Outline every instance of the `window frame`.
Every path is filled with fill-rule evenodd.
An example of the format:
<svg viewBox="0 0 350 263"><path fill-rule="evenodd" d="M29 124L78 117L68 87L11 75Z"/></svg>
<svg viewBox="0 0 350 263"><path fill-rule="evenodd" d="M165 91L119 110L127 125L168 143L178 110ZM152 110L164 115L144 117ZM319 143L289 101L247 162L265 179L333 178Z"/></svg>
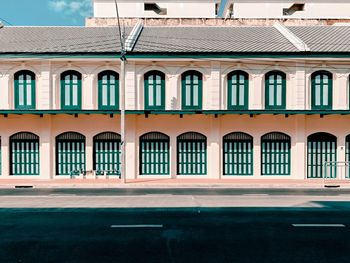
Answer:
<svg viewBox="0 0 350 263"><path fill-rule="evenodd" d="M286 83L287 85L286 78L286 73L285 73L281 71L275 70L269 72L265 74L265 109L278 110L285 110L286 108L287 94L287 90ZM282 77L282 92L281 90L282 101L281 105L276 105L277 103L277 98L276 94L278 87L279 83L277 83L277 79L278 75ZM272 85L273 85L274 89L274 95L273 99L274 105L269 105L270 99L270 85ZM274 82L271 84L270 79L273 75L274 77Z"/></svg>
<svg viewBox="0 0 350 263"><path fill-rule="evenodd" d="M331 110L333 107L333 75L330 71L321 70L313 73L312 72L311 79L311 109L314 110ZM328 92L327 90L328 96L328 105L323 105L321 102L321 105L316 105L316 78L317 76L321 76L320 91L320 101L324 102L323 101L323 94L324 86L327 84L323 83L324 77L325 76L329 77L328 78Z"/></svg>
<svg viewBox="0 0 350 263"><path fill-rule="evenodd" d="M36 109L36 74L33 72L29 70L23 70L16 72L14 75L14 106L16 110L32 110ZM19 86L20 86L19 79L23 74L25 77L23 80L23 84L24 88L23 93L23 99L25 103L24 105L20 105L19 99L20 95ZM30 85L30 89L31 94L30 95L32 104L27 104L27 85ZM31 78L30 84L28 83L27 82L26 76L30 76Z"/></svg>
<svg viewBox="0 0 350 263"><path fill-rule="evenodd" d="M69 70L62 73L60 79L60 93L61 109L64 110L81 110L82 108L82 75L80 72L73 70ZM70 84L69 82L70 90L70 99L73 103L73 93L72 91L74 83L72 83L73 79L71 78L75 75L76 75L78 79L77 80L77 105L72 105L72 103L69 104L71 105L66 105L65 101L66 89L65 77L70 76Z"/></svg>
<svg viewBox="0 0 350 263"><path fill-rule="evenodd" d="M246 71L237 70L230 72L227 76L227 109L230 110L248 110L249 106L249 75ZM233 82L232 77L237 76L236 90L235 91L236 95L236 99L237 101L240 97L241 93L240 86L244 85L243 92L244 90L244 105L239 105L239 103L235 105L232 104L232 97L234 93L233 90L234 90L233 86ZM244 83L240 83L240 76L243 76L244 80Z"/></svg>
<svg viewBox="0 0 350 263"><path fill-rule="evenodd" d="M119 110L120 104L120 90L119 73L116 72L112 70L107 70L100 72L98 75L98 109L101 110ZM107 105L103 105L103 85L107 85ZM114 85L115 93L114 92L115 100L115 105L111 105L111 101L110 96L112 88L112 85ZM111 76L115 77L115 84L111 83ZM107 84L103 83L103 77L104 77L107 76Z"/></svg>
<svg viewBox="0 0 350 263"><path fill-rule="evenodd" d="M162 72L157 70L153 70L144 74L144 106L145 110L165 110L165 104L166 88L165 77L166 79L165 73ZM156 77L160 75L161 81L161 91L160 97L161 105L157 106L158 105L153 105L153 106L149 104L150 99L149 94L150 89L150 85L152 85L153 93L153 101L156 102L157 100L158 93L154 91L156 91L156 86L158 85L156 82ZM150 77L153 76L153 85L149 83Z"/></svg>
<svg viewBox="0 0 350 263"><path fill-rule="evenodd" d="M182 72L181 78L182 108L184 110L202 110L203 104L203 75L201 72L194 70L190 70L183 73ZM196 107L193 102L194 96L193 87L194 85L193 80L194 76L198 77L198 104ZM186 99L187 101L186 92L186 86L189 84L186 84L186 77L190 76L191 77L190 82L191 80L190 87L191 85L190 96L191 105L186 105Z"/></svg>

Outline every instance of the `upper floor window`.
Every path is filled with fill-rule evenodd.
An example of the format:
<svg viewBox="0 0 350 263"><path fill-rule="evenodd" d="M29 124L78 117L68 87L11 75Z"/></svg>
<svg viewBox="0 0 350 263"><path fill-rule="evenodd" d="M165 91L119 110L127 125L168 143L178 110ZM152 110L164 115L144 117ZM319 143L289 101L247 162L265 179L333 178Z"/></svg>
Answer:
<svg viewBox="0 0 350 263"><path fill-rule="evenodd" d="M202 109L202 75L200 72L194 71L188 71L182 74L182 109L191 109L198 110Z"/></svg>
<svg viewBox="0 0 350 263"><path fill-rule="evenodd" d="M235 110L244 109L242 110L248 109L248 99L249 81L249 77L247 73L243 71L235 71L228 74L228 109Z"/></svg>
<svg viewBox="0 0 350 263"><path fill-rule="evenodd" d="M286 74L282 72L278 71L272 71L268 73L267 73L265 77L265 108L268 109L285 109L286 107Z"/></svg>
<svg viewBox="0 0 350 263"><path fill-rule="evenodd" d="M332 96L333 88L332 73L331 73L327 71L316 71L318 72L314 72L311 76L311 108L317 110L323 110L332 109L332 100L333 102Z"/></svg>
<svg viewBox="0 0 350 263"><path fill-rule="evenodd" d="M14 78L15 83L14 84L14 93L15 109L35 109L36 105L36 98L35 94L36 88L35 77L35 73L34 73L30 71L25 70L15 73Z"/></svg>
<svg viewBox="0 0 350 263"><path fill-rule="evenodd" d="M98 106L99 110L118 110L119 108L119 74L113 71L104 71L99 74L98 77Z"/></svg>
<svg viewBox="0 0 350 263"><path fill-rule="evenodd" d="M145 89L144 91L145 97L144 95L145 101L145 109L148 110L152 110L156 109L163 110L165 109L165 74L159 71L151 71L147 73L146 73L144 77L144 85Z"/></svg>
<svg viewBox="0 0 350 263"><path fill-rule="evenodd" d="M76 71L67 71L61 74L61 109L81 109L82 99L82 90L81 85L82 77L81 73L80 73Z"/></svg>

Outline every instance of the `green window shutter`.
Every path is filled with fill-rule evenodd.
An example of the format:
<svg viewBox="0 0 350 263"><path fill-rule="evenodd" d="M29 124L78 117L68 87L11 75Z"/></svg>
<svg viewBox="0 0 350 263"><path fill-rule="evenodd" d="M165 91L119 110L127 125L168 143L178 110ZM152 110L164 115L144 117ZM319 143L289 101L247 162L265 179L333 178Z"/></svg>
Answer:
<svg viewBox="0 0 350 263"><path fill-rule="evenodd" d="M227 104L229 110L244 110L248 109L249 99L249 77L247 73L242 71L235 71L228 74L228 100Z"/></svg>
<svg viewBox="0 0 350 263"><path fill-rule="evenodd" d="M178 175L207 175L207 140L205 136L198 133L191 132L180 135L177 139L177 169Z"/></svg>
<svg viewBox="0 0 350 263"><path fill-rule="evenodd" d="M243 133L237 132L226 135L223 139L223 161L224 175L244 176L248 176L253 175L253 139L250 135Z"/></svg>
<svg viewBox="0 0 350 263"><path fill-rule="evenodd" d="M119 74L113 71L103 71L105 72L101 72L98 76L98 106L99 110L119 110Z"/></svg>
<svg viewBox="0 0 350 263"><path fill-rule="evenodd" d="M156 132L152 132L144 135L140 137L140 175L170 175L170 140L168 136L164 134Z"/></svg>
<svg viewBox="0 0 350 263"><path fill-rule="evenodd" d="M35 73L25 70L23 71L17 72L14 76L14 89L15 105L15 109L22 110L31 110L36 108L36 90Z"/></svg>
<svg viewBox="0 0 350 263"><path fill-rule="evenodd" d="M265 109L286 109L286 74L282 72L278 71L274 71L267 73L265 77Z"/></svg>
<svg viewBox="0 0 350 263"><path fill-rule="evenodd" d="M75 71L68 71L61 74L61 109L73 110L77 110L81 109L82 101L82 77L80 73Z"/></svg>
<svg viewBox="0 0 350 263"><path fill-rule="evenodd" d="M93 140L94 142L94 169L98 175L102 175L105 173L108 175L120 175L121 153L121 139L120 135L112 132L106 132L96 135Z"/></svg>
<svg viewBox="0 0 350 263"><path fill-rule="evenodd" d="M307 170L308 178L324 178L324 162L332 162L337 161L337 151L336 153L337 145L337 138L331 134L325 133L317 133L309 136L307 142ZM336 178L337 174L336 166L327 167L327 177Z"/></svg>
<svg viewBox="0 0 350 263"><path fill-rule="evenodd" d="M68 132L60 135L56 137L56 175L65 175L78 174L81 170L85 171L85 162L86 164L85 155L85 136L81 135L82 134L72 132Z"/></svg>
<svg viewBox="0 0 350 263"><path fill-rule="evenodd" d="M349 134L346 138L346 162L350 162L350 136ZM346 178L350 178L350 164L348 163L346 167Z"/></svg>
<svg viewBox="0 0 350 263"><path fill-rule="evenodd" d="M10 137L10 175L17 176L25 176L40 175L40 169L39 165L40 161L39 150L39 137L35 134L23 132L24 133L18 133Z"/></svg>
<svg viewBox="0 0 350 263"><path fill-rule="evenodd" d="M189 71L182 74L182 109L187 110L201 110L202 108L202 102L203 98L202 91L203 87L202 75L200 72L194 71Z"/></svg>
<svg viewBox="0 0 350 263"><path fill-rule="evenodd" d="M145 109L148 110L165 110L165 74L159 71L152 71L147 73L146 73L144 77L144 87Z"/></svg>
<svg viewBox="0 0 350 263"><path fill-rule="evenodd" d="M262 136L261 141L261 171L262 175L291 175L291 140L289 136L285 134L281 133L273 132L275 133L270 133Z"/></svg>
<svg viewBox="0 0 350 263"><path fill-rule="evenodd" d="M319 71L314 73L313 73L311 77L311 106L313 110L328 110L332 109L333 99L333 84L332 73L325 71Z"/></svg>

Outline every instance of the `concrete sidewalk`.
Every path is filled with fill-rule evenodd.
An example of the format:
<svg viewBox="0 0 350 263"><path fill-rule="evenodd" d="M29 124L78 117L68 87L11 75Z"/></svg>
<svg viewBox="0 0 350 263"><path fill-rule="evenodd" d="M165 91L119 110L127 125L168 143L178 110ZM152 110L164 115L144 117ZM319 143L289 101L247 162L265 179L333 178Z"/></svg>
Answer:
<svg viewBox="0 0 350 263"><path fill-rule="evenodd" d="M113 178L115 179L59 179L49 180L17 179L6 179L0 180L0 188L30 187L37 188L197 188L250 188L269 188L316 189L325 188L324 180L320 179L306 180L271 179L224 179L220 180L214 179L147 179L127 180L125 184L121 180ZM327 186L335 186L339 185L342 188L350 188L350 180L348 181L337 181L327 182Z"/></svg>

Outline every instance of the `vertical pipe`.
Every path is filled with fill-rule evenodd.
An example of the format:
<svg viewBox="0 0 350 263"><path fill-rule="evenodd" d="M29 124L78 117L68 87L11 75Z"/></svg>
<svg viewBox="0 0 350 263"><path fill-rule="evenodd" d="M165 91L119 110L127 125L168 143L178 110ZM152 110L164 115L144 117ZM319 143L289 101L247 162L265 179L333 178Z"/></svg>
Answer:
<svg viewBox="0 0 350 263"><path fill-rule="evenodd" d="M126 145L125 140L125 93L125 72L126 60L122 56L121 61L121 74L120 83L121 89L120 87L121 103L121 153L121 163L120 170L122 182L125 184L126 182L126 167L125 149Z"/></svg>

